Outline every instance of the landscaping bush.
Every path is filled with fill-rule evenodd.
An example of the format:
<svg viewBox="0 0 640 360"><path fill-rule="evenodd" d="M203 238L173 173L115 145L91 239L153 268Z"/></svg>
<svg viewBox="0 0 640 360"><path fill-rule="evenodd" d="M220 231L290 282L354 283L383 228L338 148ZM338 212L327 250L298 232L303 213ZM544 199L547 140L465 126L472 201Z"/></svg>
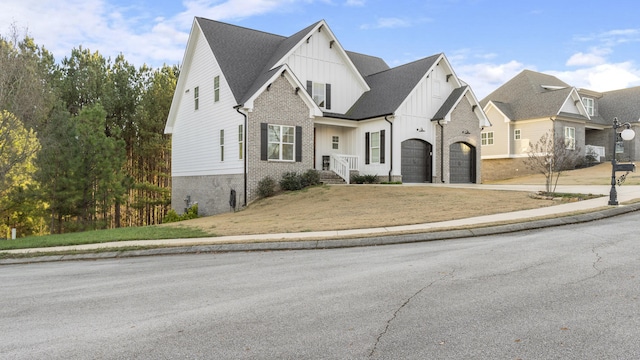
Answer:
<svg viewBox="0 0 640 360"><path fill-rule="evenodd" d="M258 186L257 191L259 196L263 198L270 197L274 195L276 191L275 189L276 183L274 179L268 176L258 182Z"/></svg>
<svg viewBox="0 0 640 360"><path fill-rule="evenodd" d="M282 190L291 191L301 190L304 186L302 184L302 176L294 172L287 172L283 174L279 184Z"/></svg>
<svg viewBox="0 0 640 360"><path fill-rule="evenodd" d="M377 175L365 174L363 175L352 175L350 181L350 183L357 184L373 184L378 182L378 178Z"/></svg>
<svg viewBox="0 0 640 360"><path fill-rule="evenodd" d="M165 216L162 222L165 223L175 222L192 219L198 218L198 204L196 203L187 209L187 212L179 216L172 208Z"/></svg>
<svg viewBox="0 0 640 360"><path fill-rule="evenodd" d="M303 173L301 177L302 186L305 187L312 186L320 184L320 175L319 171L312 169L310 169Z"/></svg>

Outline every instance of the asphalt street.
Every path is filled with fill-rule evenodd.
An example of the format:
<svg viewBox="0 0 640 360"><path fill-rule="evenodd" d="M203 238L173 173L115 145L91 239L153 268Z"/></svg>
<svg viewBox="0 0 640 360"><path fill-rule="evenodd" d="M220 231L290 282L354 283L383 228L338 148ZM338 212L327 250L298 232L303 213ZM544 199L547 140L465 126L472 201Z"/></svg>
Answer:
<svg viewBox="0 0 640 360"><path fill-rule="evenodd" d="M19 264L0 267L0 358L11 359L371 359L640 359L640 242L637 235L638 211L593 222L490 236L384 246L315 250L237 252Z"/></svg>

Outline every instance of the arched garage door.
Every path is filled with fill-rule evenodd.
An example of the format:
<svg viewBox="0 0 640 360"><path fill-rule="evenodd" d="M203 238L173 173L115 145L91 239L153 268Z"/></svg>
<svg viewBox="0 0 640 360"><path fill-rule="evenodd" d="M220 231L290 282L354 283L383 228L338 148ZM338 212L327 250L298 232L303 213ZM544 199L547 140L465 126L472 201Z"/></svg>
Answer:
<svg viewBox="0 0 640 360"><path fill-rule="evenodd" d="M419 183L432 182L432 176L431 172L432 166L432 145L422 140L414 139L405 140L401 145L401 165L402 181L405 183Z"/></svg>
<svg viewBox="0 0 640 360"><path fill-rule="evenodd" d="M450 183L475 183L476 175L476 153L475 148L465 143L460 142L450 145Z"/></svg>

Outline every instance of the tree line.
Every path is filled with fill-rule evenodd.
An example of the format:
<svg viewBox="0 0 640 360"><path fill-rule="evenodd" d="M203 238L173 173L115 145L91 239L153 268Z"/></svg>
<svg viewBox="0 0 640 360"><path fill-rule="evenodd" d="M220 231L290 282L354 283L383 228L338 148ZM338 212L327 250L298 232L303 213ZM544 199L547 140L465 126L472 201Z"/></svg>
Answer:
<svg viewBox="0 0 640 360"><path fill-rule="evenodd" d="M137 67L128 62L121 53L114 60L82 47L74 48L68 56L57 63L50 52L27 35L21 36L14 26L7 37L0 34L0 239L12 228L17 228L19 236L158 224L170 207L170 137L163 132L179 73L177 65L154 68L144 65Z"/></svg>

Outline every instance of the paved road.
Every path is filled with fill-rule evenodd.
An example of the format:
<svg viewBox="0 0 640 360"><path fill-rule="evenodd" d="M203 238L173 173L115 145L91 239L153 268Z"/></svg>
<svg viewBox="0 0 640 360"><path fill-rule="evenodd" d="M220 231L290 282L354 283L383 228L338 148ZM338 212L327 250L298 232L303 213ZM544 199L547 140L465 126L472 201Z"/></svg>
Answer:
<svg viewBox="0 0 640 360"><path fill-rule="evenodd" d="M0 266L0 359L11 359L399 359L640 359L640 243L637 231L640 214L634 213L591 223L496 236L412 244L348 249L188 255Z"/></svg>

